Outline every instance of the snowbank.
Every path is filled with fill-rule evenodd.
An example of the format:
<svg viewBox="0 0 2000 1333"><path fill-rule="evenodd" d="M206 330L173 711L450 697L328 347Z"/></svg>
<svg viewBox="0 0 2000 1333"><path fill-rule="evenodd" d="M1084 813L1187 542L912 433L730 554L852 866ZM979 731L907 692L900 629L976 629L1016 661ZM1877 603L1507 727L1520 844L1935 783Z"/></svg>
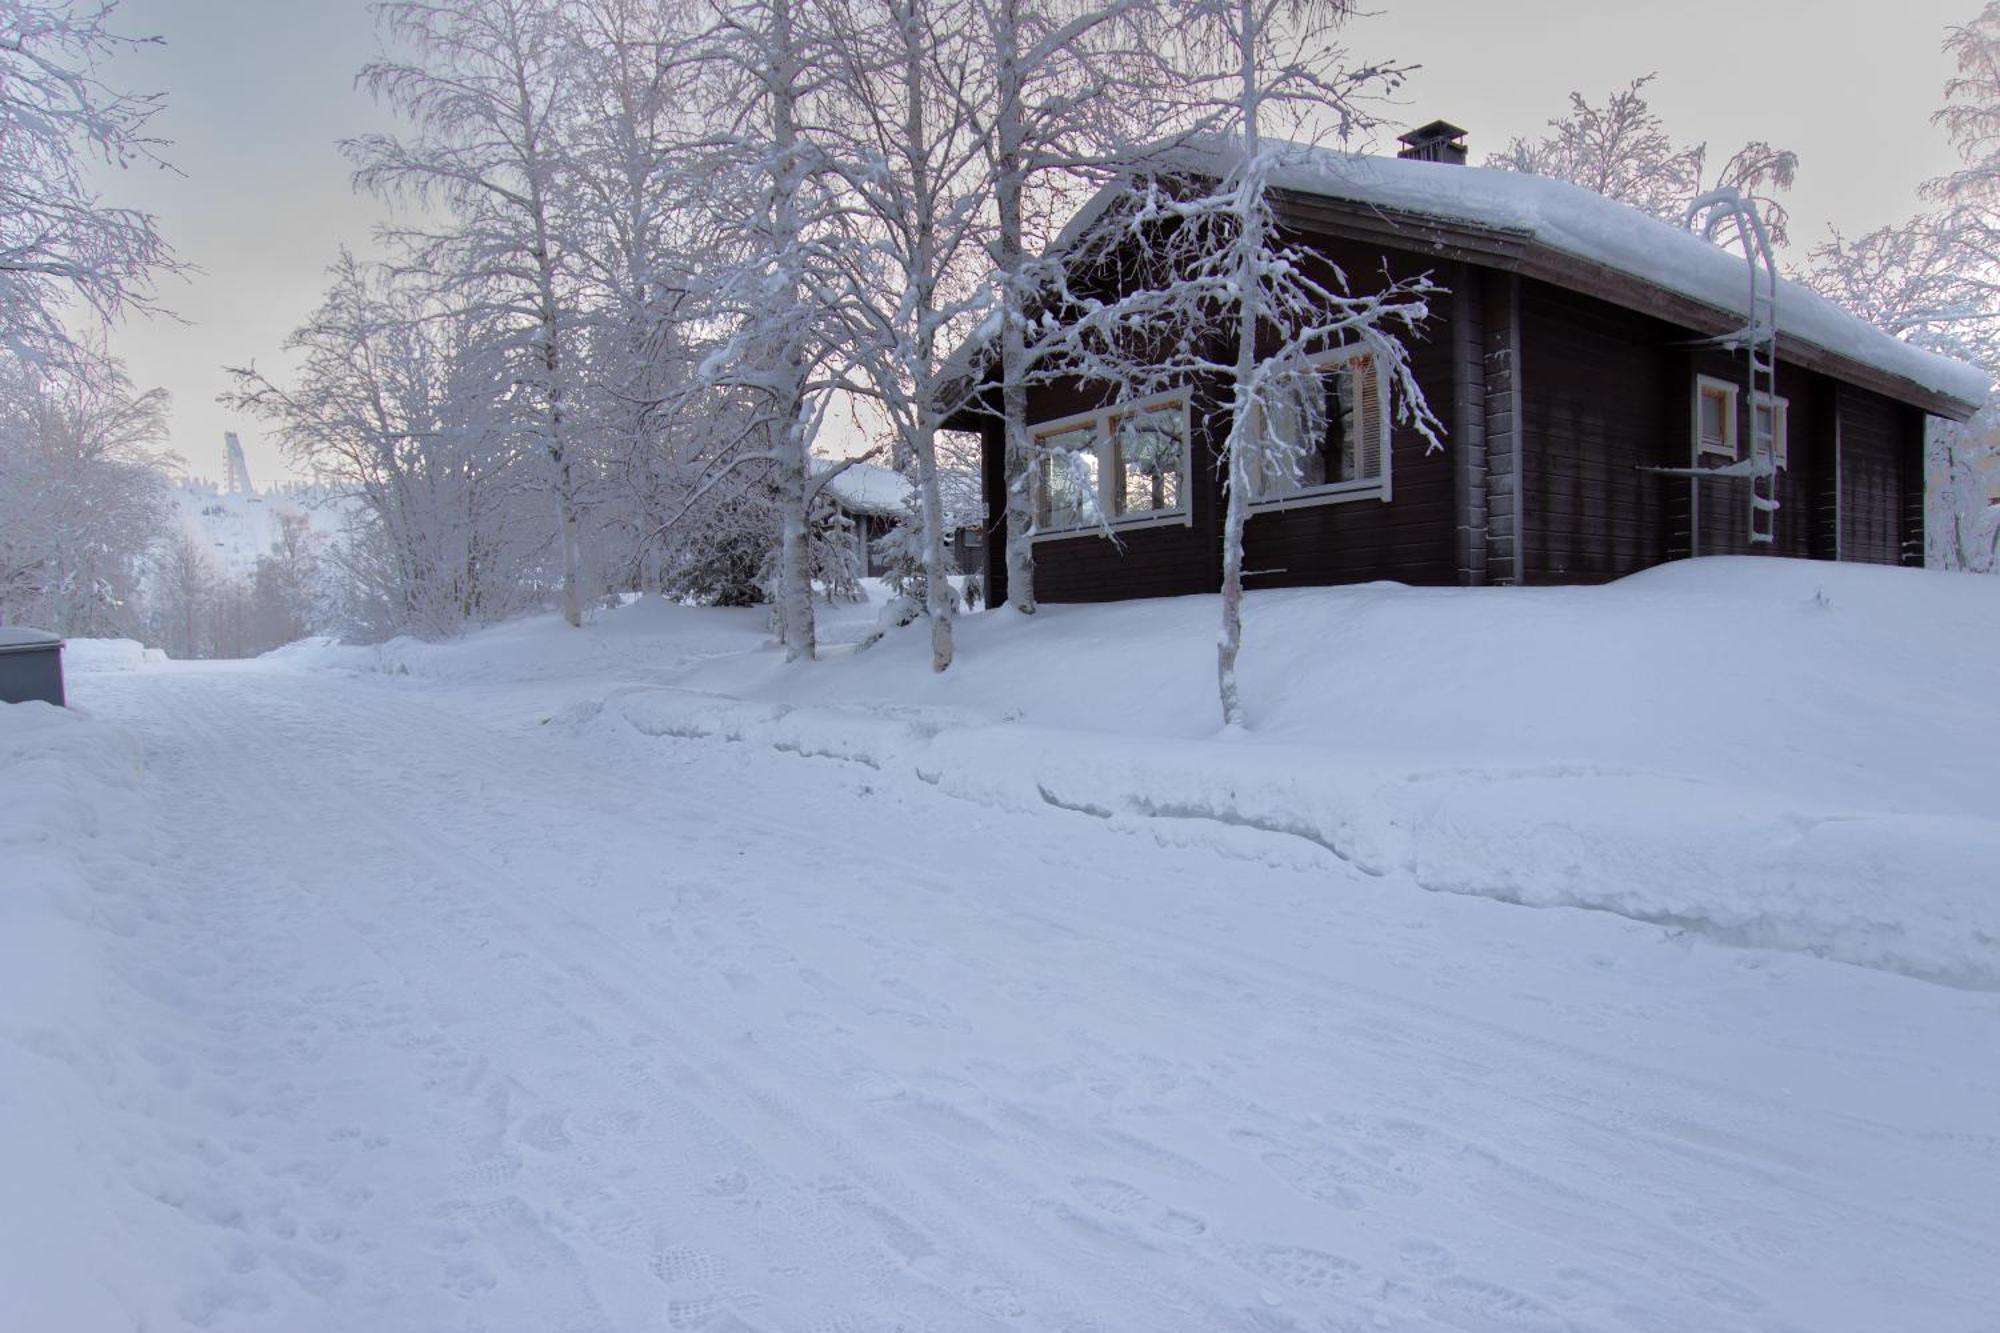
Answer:
<svg viewBox="0 0 2000 1333"><path fill-rule="evenodd" d="M1986 738L2000 730L2000 583L1959 575L1760 559L1713 559L1666 567L1605 588L1454 590L1381 586L1252 594L1243 670L1252 730L1218 739L1212 690L1213 598L1045 609L1030 622L1003 610L961 622L961 661L943 677L929 673L921 634L902 634L868 653L803 669L719 658L691 669L674 692L622 696L618 710L644 731L721 736L908 771L959 795L1007 804L1043 802L1113 819L1262 830L1427 889L1607 911L1736 943L1790 949L1963 985L2000 987L2000 839Z"/></svg>
<svg viewBox="0 0 2000 1333"><path fill-rule="evenodd" d="M135 671L163 663L168 660L163 650L147 648L135 639L94 639L68 639L63 652L63 664L66 673L75 674L82 673Z"/></svg>
<svg viewBox="0 0 2000 1333"><path fill-rule="evenodd" d="M1003 609L961 619L959 663L937 676L920 626L871 648L789 667L769 648L763 616L643 602L602 615L580 634L545 616L449 643L291 650L292 660L527 690L539 718L612 719L651 735L716 738L867 765L975 801L1015 808L1064 807L1153 839L1293 862L1342 861L1391 883L1537 906L1599 910L1732 944L1788 949L1964 986L2000 989L2000 840L1988 739L2000 732L2000 581L1942 573L1755 558L1684 561L1603 588L1421 589L1384 585L1251 594L1242 675L1251 728L1219 736L1213 690L1214 598L1046 607L1030 620ZM872 621L871 607L831 616L843 628Z"/></svg>
<svg viewBox="0 0 2000 1333"><path fill-rule="evenodd" d="M0 1210L0 1290L6 1293L9 1327L84 1330L130 1328L126 1288L172 1264L172 1244L152 1235L146 1244L167 1249L159 1264L118 1266L142 1223L149 1201L133 1199L105 1145L129 1141L111 1127L142 1063L118 1006L119 982L107 958L107 932L129 931L136 915L148 910L141 892L147 851L137 748L124 733L44 703L0 705L0 1013L0 1180L13 1207Z"/></svg>
<svg viewBox="0 0 2000 1333"><path fill-rule="evenodd" d="M355 645L315 637L282 647L258 659L265 664L297 668L377 672L462 682L614 678L653 679L707 656L754 651L768 641L768 615L762 608L734 609L688 607L657 597L643 597L608 611L592 611L580 631L570 629L552 612L478 630L459 639L434 642L403 636L379 644Z"/></svg>

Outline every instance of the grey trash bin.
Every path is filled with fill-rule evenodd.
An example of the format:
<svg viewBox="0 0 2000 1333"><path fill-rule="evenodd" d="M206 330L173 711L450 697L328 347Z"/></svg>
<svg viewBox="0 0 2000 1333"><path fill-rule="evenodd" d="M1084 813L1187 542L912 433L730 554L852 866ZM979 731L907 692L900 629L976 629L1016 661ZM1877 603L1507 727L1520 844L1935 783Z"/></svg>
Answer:
<svg viewBox="0 0 2000 1333"><path fill-rule="evenodd" d="M11 703L40 700L63 707L65 700L61 661L62 640L58 635L26 627L0 626L0 702Z"/></svg>

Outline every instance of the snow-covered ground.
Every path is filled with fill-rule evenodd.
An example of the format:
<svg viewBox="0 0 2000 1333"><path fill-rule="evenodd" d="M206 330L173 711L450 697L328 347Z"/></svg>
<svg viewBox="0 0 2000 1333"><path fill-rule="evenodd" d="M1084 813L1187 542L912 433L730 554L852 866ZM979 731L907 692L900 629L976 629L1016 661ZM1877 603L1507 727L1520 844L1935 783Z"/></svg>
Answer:
<svg viewBox="0 0 2000 1333"><path fill-rule="evenodd" d="M0 1284L21 1327L76 1329L1307 1329L1980 1330L2000 1305L2000 986L1994 970L1992 742L2000 716L2000 588L1968 578L1717 560L1600 589L1458 593L1369 588L1252 597L1248 734L1212 735L1208 599L968 619L958 669L933 679L908 635L807 668L776 663L757 615L634 603L578 633L534 619L448 645L300 646L258 662L76 672L77 717L34 705L0 710L0 853L26 869L0 897Z"/></svg>

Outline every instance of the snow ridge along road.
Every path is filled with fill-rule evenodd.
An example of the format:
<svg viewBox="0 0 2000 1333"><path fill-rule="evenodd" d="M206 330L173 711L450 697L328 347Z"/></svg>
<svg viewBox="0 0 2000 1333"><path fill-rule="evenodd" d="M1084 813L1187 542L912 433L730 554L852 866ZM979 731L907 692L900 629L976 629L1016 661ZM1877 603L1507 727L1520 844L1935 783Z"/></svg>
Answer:
<svg viewBox="0 0 2000 1333"><path fill-rule="evenodd" d="M894 775L698 739L645 738L610 720L547 725L510 690L252 666L158 670L80 678L78 703L139 736L156 827L159 908L105 943L144 1021L93 1039L131 1045L137 1086L106 1133L124 1185L109 1201L128 1236L157 1238L105 1263L132 1324L250 1330L1501 1329L1979 1330L1999 1307L2000 1079L1990 1061L2000 999L1794 956L1718 948L1599 914L1418 894L1245 828L1234 860L1058 810L987 810Z"/></svg>

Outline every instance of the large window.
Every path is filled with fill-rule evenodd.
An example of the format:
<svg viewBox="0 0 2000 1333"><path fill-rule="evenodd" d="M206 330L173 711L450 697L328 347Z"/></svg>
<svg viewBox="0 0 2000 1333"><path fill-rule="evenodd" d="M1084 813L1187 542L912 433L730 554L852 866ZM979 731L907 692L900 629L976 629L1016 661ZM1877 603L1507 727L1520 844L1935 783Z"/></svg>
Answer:
<svg viewBox="0 0 2000 1333"><path fill-rule="evenodd" d="M1276 508L1353 499L1387 498L1389 482L1389 416L1379 368L1372 354L1347 348L1314 358L1303 372L1274 387L1267 413L1272 447L1267 456L1249 460L1247 480L1253 505Z"/></svg>
<svg viewBox="0 0 2000 1333"><path fill-rule="evenodd" d="M1108 408L1035 428L1037 535L1072 535L1084 529L1188 521L1189 425L1187 399L1176 394Z"/></svg>

